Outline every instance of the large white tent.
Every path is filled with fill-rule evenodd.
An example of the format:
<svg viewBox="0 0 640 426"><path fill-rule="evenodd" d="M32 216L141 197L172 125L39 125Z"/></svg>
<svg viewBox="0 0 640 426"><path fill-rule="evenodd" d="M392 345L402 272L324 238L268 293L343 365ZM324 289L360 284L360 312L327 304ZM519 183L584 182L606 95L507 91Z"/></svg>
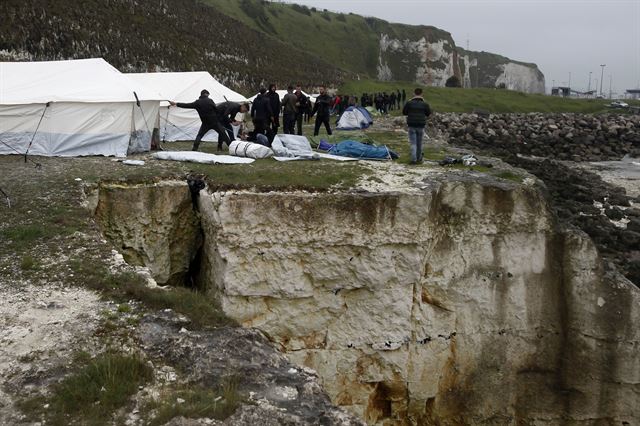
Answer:
<svg viewBox="0 0 640 426"><path fill-rule="evenodd" d="M101 58L78 60L34 62L0 62L0 154L25 153L48 156L73 156L88 155L125 156L129 153L150 150L152 133L158 117L160 94L128 78Z"/></svg>
<svg viewBox="0 0 640 426"><path fill-rule="evenodd" d="M209 97L217 104L228 101L239 102L249 102L244 96L230 89L219 82L207 72L164 72L160 73L136 73L128 74L132 79L148 86L161 93L165 101L161 103L160 114L160 137L162 141L194 140L201 124L198 114L195 110L169 106L168 101L188 103L195 101L200 95L201 90L206 89L210 93ZM217 141L218 136L216 132L212 130L204 136L203 141Z"/></svg>

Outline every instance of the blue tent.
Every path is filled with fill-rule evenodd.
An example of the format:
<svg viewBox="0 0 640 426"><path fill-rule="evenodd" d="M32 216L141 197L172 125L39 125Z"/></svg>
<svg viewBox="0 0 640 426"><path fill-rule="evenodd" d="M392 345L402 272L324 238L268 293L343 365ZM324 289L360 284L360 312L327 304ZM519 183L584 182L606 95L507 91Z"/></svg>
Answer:
<svg viewBox="0 0 640 426"><path fill-rule="evenodd" d="M361 107L349 106L344 112L338 121L337 126L337 130L358 130L367 128L374 122L370 114L365 108Z"/></svg>

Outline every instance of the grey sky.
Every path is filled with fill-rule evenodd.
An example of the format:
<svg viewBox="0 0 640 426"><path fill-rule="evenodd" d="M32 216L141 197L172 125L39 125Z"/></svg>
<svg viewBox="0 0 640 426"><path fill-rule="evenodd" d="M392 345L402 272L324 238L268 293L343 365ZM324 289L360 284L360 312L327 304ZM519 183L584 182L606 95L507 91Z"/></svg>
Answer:
<svg viewBox="0 0 640 426"><path fill-rule="evenodd" d="M578 90L587 88L591 71L591 88L600 80L601 72L600 64L605 64L603 91L608 93L610 74L613 81L613 92L623 93L625 89L634 88L640 86L640 0L357 0L284 0L318 8L378 17L393 22L436 26L451 33L457 45L466 47L468 37L470 50L487 51L503 55L512 59L536 63L545 75L547 86L568 84L571 72L571 86Z"/></svg>

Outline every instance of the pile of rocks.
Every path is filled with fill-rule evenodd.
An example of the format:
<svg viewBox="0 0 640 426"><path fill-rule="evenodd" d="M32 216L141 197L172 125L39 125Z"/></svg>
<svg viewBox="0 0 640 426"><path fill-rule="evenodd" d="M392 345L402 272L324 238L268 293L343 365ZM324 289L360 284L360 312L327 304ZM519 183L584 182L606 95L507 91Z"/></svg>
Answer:
<svg viewBox="0 0 640 426"><path fill-rule="evenodd" d="M511 153L575 161L601 161L618 160L625 156L640 157L640 115L607 114L603 115L530 113L523 114L435 114L429 123L454 145L487 149L497 154Z"/></svg>

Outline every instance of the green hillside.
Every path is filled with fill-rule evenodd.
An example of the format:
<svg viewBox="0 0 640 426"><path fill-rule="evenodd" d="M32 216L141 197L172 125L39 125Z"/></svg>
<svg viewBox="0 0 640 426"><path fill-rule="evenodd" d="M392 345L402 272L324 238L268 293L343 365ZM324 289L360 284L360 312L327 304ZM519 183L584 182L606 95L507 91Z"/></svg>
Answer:
<svg viewBox="0 0 640 426"><path fill-rule="evenodd" d="M525 113L532 112L555 113L567 112L580 113L589 113L612 112L606 105L611 101L604 99L570 99L545 95L529 94L514 91L482 88L474 89L427 87L422 87L425 99L435 112L471 112L475 109L480 109L495 113ZM411 97L417 84L409 82L383 82L368 80L347 82L341 86L339 92L345 94L359 96L363 93L389 92L404 89L407 94L407 99ZM640 105L640 101L635 101L634 105Z"/></svg>
<svg viewBox="0 0 640 426"><path fill-rule="evenodd" d="M375 76L379 52L379 38L381 33L389 34L392 38L417 40L424 36L432 40L449 39L453 42L449 33L434 27L393 24L380 19L351 14L336 13L295 4L287 4L254 0L201 0L212 5L222 12L253 28L281 41L313 54L340 68L365 75Z"/></svg>

